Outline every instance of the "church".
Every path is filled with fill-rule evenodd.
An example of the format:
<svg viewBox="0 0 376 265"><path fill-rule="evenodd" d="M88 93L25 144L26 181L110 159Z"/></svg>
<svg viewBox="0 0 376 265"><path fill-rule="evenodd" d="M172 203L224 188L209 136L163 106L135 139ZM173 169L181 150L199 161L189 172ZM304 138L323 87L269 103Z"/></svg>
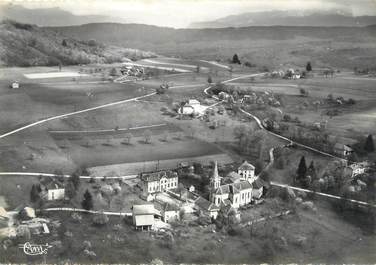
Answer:
<svg viewBox="0 0 376 265"><path fill-rule="evenodd" d="M232 172L225 178L227 183L225 184L221 182L222 177L219 176L218 171L218 166L216 161L214 167L214 169L210 181L210 201L217 206L223 205L232 207L236 209L247 204L251 203L252 199L259 198L263 188L256 185L255 191L253 185L258 177L255 177L254 171L255 167L246 161L244 161L242 165L240 165L237 172Z"/></svg>

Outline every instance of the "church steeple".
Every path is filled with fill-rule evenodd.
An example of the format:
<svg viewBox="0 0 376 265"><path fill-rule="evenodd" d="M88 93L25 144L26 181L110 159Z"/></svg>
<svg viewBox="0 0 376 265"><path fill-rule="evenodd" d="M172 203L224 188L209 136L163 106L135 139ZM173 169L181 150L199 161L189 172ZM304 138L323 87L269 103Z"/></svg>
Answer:
<svg viewBox="0 0 376 265"><path fill-rule="evenodd" d="M220 184L220 177L218 173L218 168L217 161L215 161L213 172L210 180L210 185L211 189L215 189L219 188Z"/></svg>

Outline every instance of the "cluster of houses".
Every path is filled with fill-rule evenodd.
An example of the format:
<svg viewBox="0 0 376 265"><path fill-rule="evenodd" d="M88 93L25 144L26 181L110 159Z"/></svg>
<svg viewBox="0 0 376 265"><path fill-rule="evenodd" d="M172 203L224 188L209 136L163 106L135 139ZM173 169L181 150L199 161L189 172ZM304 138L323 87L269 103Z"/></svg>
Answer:
<svg viewBox="0 0 376 265"><path fill-rule="evenodd" d="M217 162L215 164L210 179L209 187L210 191L208 199L195 192L194 185L187 188L179 186L179 178L178 173L172 170L162 170L155 172L143 173L139 174L138 185L141 189L140 197L145 200L145 204L137 204L132 206L132 217L134 226L138 230L149 230L154 228L159 224L165 224L179 220L181 216L187 213L198 213L213 220L217 218L218 214L221 209L233 209L237 211L241 208L257 201L261 199L265 183L255 175L255 167L249 163L245 161L237 168L237 172L233 171L223 177L219 175ZM45 178L40 181L39 194L42 199L49 201L61 200L65 199L65 189L64 184L60 182L55 178ZM32 208L26 207L22 210L28 218L21 224L31 229L36 229L37 233L49 233L48 222L39 220L35 215L35 211ZM9 228L9 217L5 210L0 208L0 228ZM168 201L161 199L161 196L167 198Z"/></svg>
<svg viewBox="0 0 376 265"><path fill-rule="evenodd" d="M217 163L215 163L210 179L209 190L210 188L210 194L208 199L201 196L195 192L195 188L192 186L182 192L178 187L179 178L177 173L173 171L162 171L140 174L140 186L142 190L142 198L149 202L148 204L138 205L134 205L132 210L134 226L138 230L149 230L154 227L156 220L161 220L165 222L180 220L180 212L189 213L197 212L213 220L217 218L218 214L221 209L231 209L237 212L241 208L258 201L261 199L266 183L255 174L255 167L246 161L245 161L238 167L237 172L233 171L223 177L219 176ZM162 191L173 199L171 200L178 203L168 203L159 201L158 196Z"/></svg>
<svg viewBox="0 0 376 265"><path fill-rule="evenodd" d="M2 207L0 207L0 239L8 237L13 238L19 236L23 236L26 234L24 233L37 235L44 234L49 234L50 230L48 226L52 223L46 219L37 217L34 209L30 207L19 206L15 209L11 211L7 211ZM55 225L56 221L52 224Z"/></svg>
<svg viewBox="0 0 376 265"><path fill-rule="evenodd" d="M246 94L239 98L238 101L241 104L255 104L262 105L267 104L274 107L278 107L282 104L275 98L273 93L266 91L265 92L257 94L254 91L250 94ZM233 96L223 91L218 94L218 99L223 100L230 102L236 102Z"/></svg>
<svg viewBox="0 0 376 265"><path fill-rule="evenodd" d="M281 70L276 70L269 73L269 77L273 78L277 78L294 79L299 79L304 77L304 72L302 72L298 69L295 69L291 68L285 71Z"/></svg>
<svg viewBox="0 0 376 265"><path fill-rule="evenodd" d="M142 67L135 66L129 65L125 66L124 66L120 71L122 75L124 75L136 77L142 77L145 73L145 69Z"/></svg>

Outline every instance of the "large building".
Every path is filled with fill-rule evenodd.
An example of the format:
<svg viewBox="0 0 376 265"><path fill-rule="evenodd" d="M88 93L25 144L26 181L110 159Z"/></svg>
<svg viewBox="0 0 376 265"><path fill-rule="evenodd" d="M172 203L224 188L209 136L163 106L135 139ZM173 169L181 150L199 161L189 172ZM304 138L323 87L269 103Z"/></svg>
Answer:
<svg viewBox="0 0 376 265"><path fill-rule="evenodd" d="M238 169L238 173L234 172L229 174L230 176L230 183L224 184L221 183L221 178L218 173L218 168L217 163L215 163L213 172L210 183L210 201L217 206L223 205L228 206L235 208L235 209L248 204L254 199L259 199L261 196L263 187L257 184L254 191L253 183L257 182L258 178L254 175L254 166L245 161L240 165Z"/></svg>
<svg viewBox="0 0 376 265"><path fill-rule="evenodd" d="M158 192L162 192L167 190L176 189L178 186L178 175L176 172L172 171L159 171L157 172L147 173L143 173L140 175L141 183L141 187L144 194L144 195L153 194Z"/></svg>

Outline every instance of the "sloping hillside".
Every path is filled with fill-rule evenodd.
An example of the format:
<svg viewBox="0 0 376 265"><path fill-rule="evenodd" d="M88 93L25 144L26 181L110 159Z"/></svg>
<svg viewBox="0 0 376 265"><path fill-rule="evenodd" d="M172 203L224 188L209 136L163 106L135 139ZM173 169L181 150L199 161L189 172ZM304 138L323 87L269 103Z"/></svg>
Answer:
<svg viewBox="0 0 376 265"><path fill-rule="evenodd" d="M31 25L18 23L11 21L5 21L0 23L0 66L33 66L56 65L60 64L67 65L95 63L106 63L119 62L127 58L136 59L154 57L154 53L110 45L104 45L92 40L81 41L73 38L65 37L58 33L50 30Z"/></svg>
<svg viewBox="0 0 376 265"><path fill-rule="evenodd" d="M374 67L376 63L376 28L371 26L367 27L290 27L284 26L202 29L177 29L135 24L97 23L78 26L49 28L64 35L85 40L94 39L104 43L153 51L159 54L170 56L184 57L192 59L225 60L231 58L236 52L240 57L241 61L248 61L260 67L265 66L271 68L294 65L304 66L309 60L317 67L325 67L329 66L352 69L356 67Z"/></svg>
<svg viewBox="0 0 376 265"><path fill-rule="evenodd" d="M76 15L57 7L49 8L35 8L31 9L23 7L22 5L18 5L14 3L10 4L5 4L0 7L0 19L3 20L7 19L29 24L35 24L39 26L56 26L79 25L88 23L99 22L124 22L123 19L100 15Z"/></svg>

